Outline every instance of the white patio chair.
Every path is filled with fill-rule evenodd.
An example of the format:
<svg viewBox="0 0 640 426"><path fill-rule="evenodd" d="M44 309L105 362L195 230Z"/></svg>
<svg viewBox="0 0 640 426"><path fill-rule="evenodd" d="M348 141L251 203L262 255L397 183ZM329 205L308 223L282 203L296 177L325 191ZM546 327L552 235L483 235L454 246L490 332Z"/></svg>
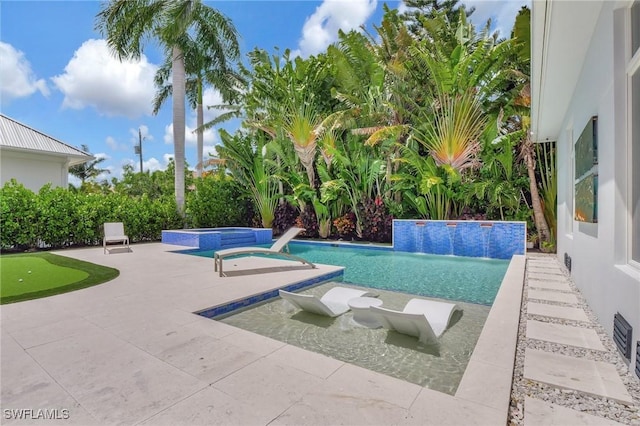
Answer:
<svg viewBox="0 0 640 426"><path fill-rule="evenodd" d="M125 235L124 227L122 222L109 222L104 224L104 228L103 249L105 254L110 250L106 249L108 244L119 243L129 251L131 251L129 244L129 239L127 235Z"/></svg>

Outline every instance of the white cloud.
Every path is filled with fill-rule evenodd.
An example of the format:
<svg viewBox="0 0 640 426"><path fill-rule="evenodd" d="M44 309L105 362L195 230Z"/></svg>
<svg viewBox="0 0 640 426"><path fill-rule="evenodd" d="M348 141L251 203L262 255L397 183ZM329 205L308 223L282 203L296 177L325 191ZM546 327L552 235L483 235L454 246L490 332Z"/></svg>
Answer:
<svg viewBox="0 0 640 426"><path fill-rule="evenodd" d="M49 96L49 90L44 79L37 79L30 65L23 52L17 50L9 44L0 41L0 74L0 98L4 101L9 101L13 99L25 97L29 96L38 91L45 96Z"/></svg>
<svg viewBox="0 0 640 426"><path fill-rule="evenodd" d="M105 140L106 145L112 150L115 151L126 151L132 149L129 145L121 143L119 143L116 139L111 136L108 136Z"/></svg>
<svg viewBox="0 0 640 426"><path fill-rule="evenodd" d="M137 128L133 128L129 129L129 131L132 137L130 139L133 145L137 145L139 142L140 135L144 141L150 141L154 140L154 136L149 133L149 127L145 125L141 125Z"/></svg>
<svg viewBox="0 0 640 426"><path fill-rule="evenodd" d="M209 122L214 119L228 111L225 110L213 109L209 109L208 106L212 106L219 105L223 104L222 96L218 90L209 87L204 90L203 95L203 119L204 123ZM195 121L195 115L194 118Z"/></svg>
<svg viewBox="0 0 640 426"><path fill-rule="evenodd" d="M102 182L104 180L105 180L109 181L111 178L114 172L114 167L110 165L110 166L99 167L106 170L108 170L108 172L104 172L99 174L94 181L98 182ZM102 154L96 154L96 156L100 155ZM109 157L107 156L107 158L111 158Z"/></svg>
<svg viewBox="0 0 640 426"><path fill-rule="evenodd" d="M125 116L133 118L145 114L151 114L153 98L155 94L155 89L153 81L157 66L148 62L144 55L138 60L126 60L121 62L111 54L105 40L90 39L84 42L67 65L63 74L53 77L52 80L56 86L64 95L63 107L77 109L82 109L88 107L94 107L99 113L110 116Z"/></svg>
<svg viewBox="0 0 640 426"><path fill-rule="evenodd" d="M143 161L143 167L145 171L150 171L152 172L160 170L165 170L167 166L166 163L164 165L159 162L155 157L153 157L146 161Z"/></svg>
<svg viewBox="0 0 640 426"><path fill-rule="evenodd" d="M339 29L347 32L358 27L367 21L367 20L377 8L377 0L352 0L348 1L340 0L324 0L322 4L316 8L315 12L307 18L302 30L302 36L299 42L299 49L291 53L295 56L299 55L304 57L317 54L325 50L329 45L337 40Z"/></svg>
<svg viewBox="0 0 640 426"><path fill-rule="evenodd" d="M81 185L81 179L71 174L69 174L68 177L68 183L72 185L77 188L79 188Z"/></svg>
<svg viewBox="0 0 640 426"><path fill-rule="evenodd" d="M197 146L197 135L195 131L196 126L194 122L192 126L189 125L185 126L185 145L190 146ZM218 142L218 136L217 132L214 128L206 130L203 134L203 141L204 145L212 145ZM165 144L173 144L174 139L173 136L173 122L165 127L164 140Z"/></svg>
<svg viewBox="0 0 640 426"><path fill-rule="evenodd" d="M210 156L216 157L218 156L217 149L217 145L207 145L203 147L203 157L206 161Z"/></svg>
<svg viewBox="0 0 640 426"><path fill-rule="evenodd" d="M166 170L169 162L169 158L173 158L173 154L163 154L162 160L152 157L145 161L143 161L143 169L146 173L148 171L152 172L162 170ZM139 158L137 159L126 158L121 161L122 166L127 165L133 166L135 171L139 171Z"/></svg>
<svg viewBox="0 0 640 426"><path fill-rule="evenodd" d="M105 153L94 153L96 154L92 154L95 158L97 160L102 159L107 160L112 159L110 158L112 157Z"/></svg>

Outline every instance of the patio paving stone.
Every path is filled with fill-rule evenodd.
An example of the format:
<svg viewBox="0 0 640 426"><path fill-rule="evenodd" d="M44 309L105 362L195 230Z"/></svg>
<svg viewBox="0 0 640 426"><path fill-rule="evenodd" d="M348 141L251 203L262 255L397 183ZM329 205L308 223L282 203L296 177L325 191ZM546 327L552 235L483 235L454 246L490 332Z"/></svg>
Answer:
<svg viewBox="0 0 640 426"><path fill-rule="evenodd" d="M534 299L548 301L565 303L570 304L578 304L578 298L573 294L563 293L555 291L550 291L539 289L529 289L527 294L529 299Z"/></svg>
<svg viewBox="0 0 640 426"><path fill-rule="evenodd" d="M632 399L621 380L616 369L612 364L568 356L527 348L525 354L524 374L525 378L561 388L577 390L593 395L612 399L625 404L633 404Z"/></svg>
<svg viewBox="0 0 640 426"><path fill-rule="evenodd" d="M560 281L549 281L542 279L532 279L530 275L528 278L528 287L533 288L552 290L567 292L572 292L571 288L566 282Z"/></svg>
<svg viewBox="0 0 640 426"><path fill-rule="evenodd" d="M605 349L601 342L599 337L595 331L590 329L559 324L541 322L528 319L526 329L526 337L532 339L547 341L556 343L600 351L604 351Z"/></svg>
<svg viewBox="0 0 640 426"><path fill-rule="evenodd" d="M604 418L595 416L568 408L555 404L529 397L525 397L525 403L524 426L565 426L570 425L593 426L617 426L623 424Z"/></svg>
<svg viewBox="0 0 640 426"><path fill-rule="evenodd" d="M571 307L553 305L531 302L527 302L527 313L531 315L537 315L585 322L590 322L583 309Z"/></svg>
<svg viewBox="0 0 640 426"><path fill-rule="evenodd" d="M76 336L28 349L29 354L94 417L102 422L135 422L140 421L184 398L184 394L191 394L205 387L205 383L127 344L104 331L81 337Z"/></svg>

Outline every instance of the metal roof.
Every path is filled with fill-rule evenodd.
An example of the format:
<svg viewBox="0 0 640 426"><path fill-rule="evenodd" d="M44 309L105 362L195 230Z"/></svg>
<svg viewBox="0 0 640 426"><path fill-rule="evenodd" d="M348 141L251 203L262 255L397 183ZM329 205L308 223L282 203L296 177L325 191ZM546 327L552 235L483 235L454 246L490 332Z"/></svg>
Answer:
<svg viewBox="0 0 640 426"><path fill-rule="evenodd" d="M70 157L72 164L80 163L93 159L91 155L77 148L73 147L36 130L4 115L0 113L0 148L6 148L24 151L33 151Z"/></svg>

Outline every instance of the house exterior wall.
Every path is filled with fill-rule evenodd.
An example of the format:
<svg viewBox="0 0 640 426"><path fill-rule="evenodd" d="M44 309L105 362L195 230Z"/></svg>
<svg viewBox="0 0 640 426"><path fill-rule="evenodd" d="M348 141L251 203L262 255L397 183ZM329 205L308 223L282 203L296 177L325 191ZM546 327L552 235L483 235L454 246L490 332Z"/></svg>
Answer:
<svg viewBox="0 0 640 426"><path fill-rule="evenodd" d="M3 185L13 178L32 191L37 192L46 184L50 183L55 187L62 187L66 188L68 185L68 171L67 158L62 156L52 156L33 153L13 151L4 149L0 151L0 184Z"/></svg>
<svg viewBox="0 0 640 426"><path fill-rule="evenodd" d="M562 263L566 252L572 259L572 277L601 323L611 336L613 332L614 314L621 313L633 328L631 370L635 367L635 346L640 337L640 269L630 265L627 260L630 231L627 218L631 207L628 192L631 176L628 166L628 148L626 84L624 44L625 36L624 9L616 8L618 3L605 1L573 96L563 122L563 129L557 141L558 153L558 258ZM598 116L598 198L597 225L573 221L574 161L572 151L573 145L592 116Z"/></svg>

